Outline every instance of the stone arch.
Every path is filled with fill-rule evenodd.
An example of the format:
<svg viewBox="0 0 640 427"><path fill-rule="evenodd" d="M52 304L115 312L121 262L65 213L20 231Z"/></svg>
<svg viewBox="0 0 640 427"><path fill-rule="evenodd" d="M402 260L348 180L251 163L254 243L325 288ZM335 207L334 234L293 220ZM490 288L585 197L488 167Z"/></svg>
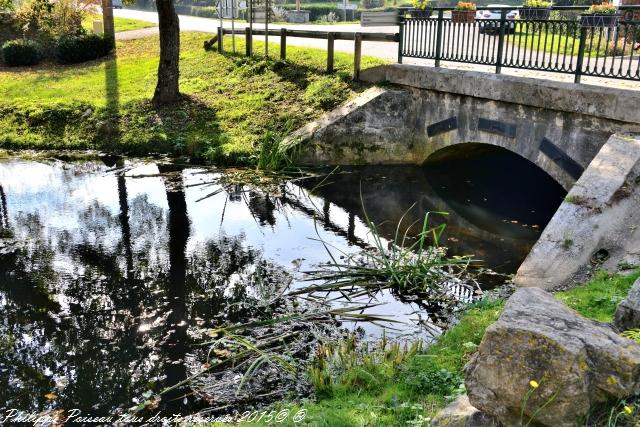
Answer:
<svg viewBox="0 0 640 427"><path fill-rule="evenodd" d="M563 181L564 175L558 174L556 169L548 167L548 162L541 161L540 156L519 149L519 145L507 146L500 144L495 144L484 142L467 142L459 141L454 143L442 144L432 144L432 150L427 156L423 164L425 165L442 160L462 159L466 159L481 155L491 155L491 151L502 152L508 152L523 159L533 167L540 169L554 181L561 185L565 190L569 190Z"/></svg>
<svg viewBox="0 0 640 427"><path fill-rule="evenodd" d="M390 88L371 88L357 98L293 133L282 143L282 148L294 152L299 163L318 165L407 164L422 164L434 153L451 145L477 143L498 146L513 152L537 165L568 191L573 185L611 135L624 129L638 128L615 120L578 113L433 90L428 90L405 86Z"/></svg>

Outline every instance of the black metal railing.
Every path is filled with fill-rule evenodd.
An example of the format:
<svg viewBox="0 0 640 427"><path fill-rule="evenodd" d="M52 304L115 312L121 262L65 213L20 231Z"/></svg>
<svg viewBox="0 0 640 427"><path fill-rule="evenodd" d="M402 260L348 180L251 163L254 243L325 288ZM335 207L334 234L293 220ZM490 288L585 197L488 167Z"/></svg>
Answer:
<svg viewBox="0 0 640 427"><path fill-rule="evenodd" d="M398 58L401 63L403 57L432 59L438 67L442 61L449 61L494 66L496 73L500 73L502 68L514 68L574 74L576 83L580 81L581 76L590 76L634 80L640 80L640 6L620 6L617 24L606 26L601 22L594 27L581 24L580 13L586 11L585 7L562 7L554 7L540 19L511 18L513 10L521 13L522 7L491 8L499 17L483 18L484 12L490 8L480 7L475 21L464 23L454 22L448 15L452 8L433 8L431 17L412 17L409 10L403 10L400 14L400 38Z"/></svg>

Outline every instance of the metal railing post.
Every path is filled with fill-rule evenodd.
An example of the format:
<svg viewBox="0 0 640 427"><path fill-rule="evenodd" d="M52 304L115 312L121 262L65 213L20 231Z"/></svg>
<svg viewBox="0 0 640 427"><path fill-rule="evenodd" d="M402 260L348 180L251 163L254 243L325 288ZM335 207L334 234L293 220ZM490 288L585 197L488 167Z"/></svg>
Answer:
<svg viewBox="0 0 640 427"><path fill-rule="evenodd" d="M580 34L578 54L574 79L574 83L580 83L582 72L586 43L587 28L582 26L580 29Z"/></svg>
<svg viewBox="0 0 640 427"><path fill-rule="evenodd" d="M500 74L502 66L503 60L504 41L507 22L506 18L507 10L501 10L500 25L498 47L496 62L496 74Z"/></svg>
<svg viewBox="0 0 640 427"><path fill-rule="evenodd" d="M398 48L398 57L397 62L402 65L403 48L404 26L405 19L403 13L399 12L400 14L399 19Z"/></svg>
<svg viewBox="0 0 640 427"><path fill-rule="evenodd" d="M442 42L443 20L443 9L438 10L437 27L436 47L435 60L435 67L440 67L440 64L442 52Z"/></svg>

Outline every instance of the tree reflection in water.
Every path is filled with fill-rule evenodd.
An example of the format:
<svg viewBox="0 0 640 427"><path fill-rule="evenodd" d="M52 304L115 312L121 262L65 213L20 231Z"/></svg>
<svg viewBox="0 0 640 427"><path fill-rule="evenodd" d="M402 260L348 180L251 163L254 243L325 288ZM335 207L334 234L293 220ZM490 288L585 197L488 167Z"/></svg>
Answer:
<svg viewBox="0 0 640 427"><path fill-rule="evenodd" d="M274 307L266 308L263 303L290 283L290 277L282 269L262 259L260 250L247 248L242 236L225 236L200 242L187 254L190 226L181 172L162 169L167 209L150 202L145 193L129 199L126 189L130 179L121 174L111 178L116 191L118 210L92 198L71 208L77 224L73 226L51 224L35 204L22 207L9 221L4 192L0 198L3 237L0 256L0 409L15 408L30 411L77 408L87 413L111 414L116 409L124 411L146 397L179 382L201 367L208 349L196 346L208 328L274 315ZM186 387L164 395L159 409L175 413L189 413L197 406L193 393ZM79 188L70 186L59 190L71 194ZM74 182L69 172L61 181Z"/></svg>
<svg viewBox="0 0 640 427"><path fill-rule="evenodd" d="M270 193L236 183L204 185L216 172L106 159L105 163L46 164L14 160L0 162L0 411L12 407L28 411L77 408L87 413L110 414L115 410L124 411L149 398L159 405L149 411L192 413L204 401L223 406L239 402L249 405L278 398L296 387L298 395L305 393L302 379L270 367L260 370L252 387L235 394L244 365L206 375L187 387L177 388L155 402L154 395L202 369L209 348L200 346L210 329L257 319L270 319L307 308L302 303L276 298L287 286L299 286L287 270L308 269L328 259L323 245L308 238L318 237L337 250L352 252L366 246L370 236L364 223L359 191L363 196L370 219L390 238L407 207L418 200L417 218L423 217L424 211L467 199L462 189L454 198L431 191L424 171L414 168L394 169L384 176L373 170L335 177L314 195L297 183L284 183ZM464 240L451 248L495 256L497 265L514 265L520 255L511 248L527 248L537 231L521 236L521 225L510 239L496 240L496 234L458 216L452 219L450 237ZM295 358L303 359L312 351L316 336L338 330L334 323L315 325L310 322L291 325L301 340L286 343ZM378 299L385 304L377 314L394 313L399 321L415 321L415 312L431 316L429 302L404 302L384 292ZM276 337L283 332L280 326L257 328L251 338ZM493 211L475 210L473 218L480 212L489 224L497 217ZM517 226L503 223L508 232Z"/></svg>

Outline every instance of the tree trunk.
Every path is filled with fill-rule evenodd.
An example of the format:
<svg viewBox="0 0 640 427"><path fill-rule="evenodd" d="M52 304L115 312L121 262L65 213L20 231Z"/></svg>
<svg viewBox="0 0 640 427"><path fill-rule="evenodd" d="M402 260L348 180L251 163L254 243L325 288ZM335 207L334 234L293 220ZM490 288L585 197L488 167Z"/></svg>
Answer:
<svg viewBox="0 0 640 427"><path fill-rule="evenodd" d="M173 0L157 0L156 3L159 21L160 45L160 61L158 69L158 80L153 99L155 105L163 105L170 104L178 100L179 94L179 60L180 38L179 20L174 7Z"/></svg>

